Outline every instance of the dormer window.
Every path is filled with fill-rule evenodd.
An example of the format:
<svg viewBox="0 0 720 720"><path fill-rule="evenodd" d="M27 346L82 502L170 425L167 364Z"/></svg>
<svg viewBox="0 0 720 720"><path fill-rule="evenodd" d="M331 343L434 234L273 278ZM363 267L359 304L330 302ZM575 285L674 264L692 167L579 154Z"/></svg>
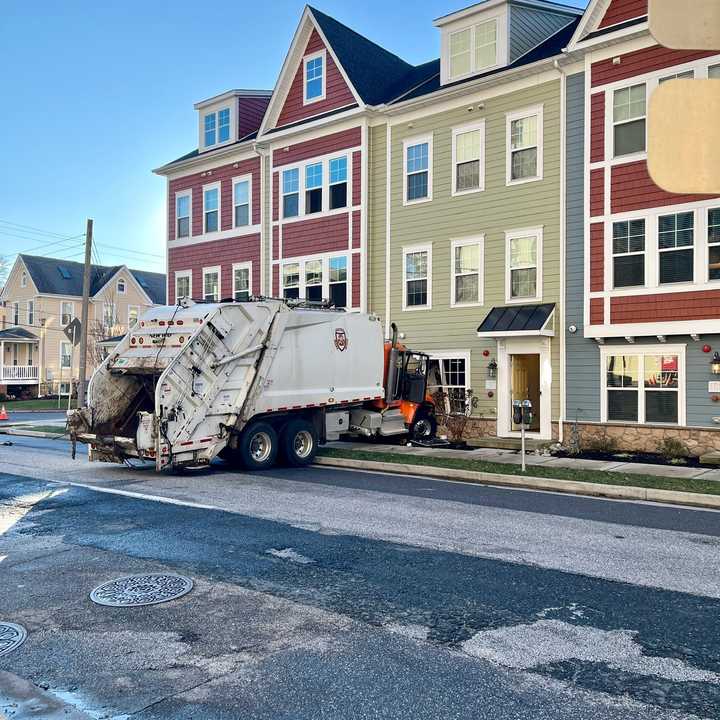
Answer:
<svg viewBox="0 0 720 720"><path fill-rule="evenodd" d="M450 79L452 80L478 73L495 66L498 62L497 54L497 18L471 26L450 34L449 41Z"/></svg>
<svg viewBox="0 0 720 720"><path fill-rule="evenodd" d="M118 294L125 294L126 290L126 282L124 278L119 278L117 282L117 290Z"/></svg>
<svg viewBox="0 0 720 720"><path fill-rule="evenodd" d="M203 119L204 139L204 146L207 147L227 142L230 138L230 108L224 108L214 112L205 114Z"/></svg>
<svg viewBox="0 0 720 720"><path fill-rule="evenodd" d="M23 272L21 276L21 288L26 288L27 286L27 273Z"/></svg>
<svg viewBox="0 0 720 720"><path fill-rule="evenodd" d="M325 98L325 50L304 58L304 100L305 104L319 101Z"/></svg>

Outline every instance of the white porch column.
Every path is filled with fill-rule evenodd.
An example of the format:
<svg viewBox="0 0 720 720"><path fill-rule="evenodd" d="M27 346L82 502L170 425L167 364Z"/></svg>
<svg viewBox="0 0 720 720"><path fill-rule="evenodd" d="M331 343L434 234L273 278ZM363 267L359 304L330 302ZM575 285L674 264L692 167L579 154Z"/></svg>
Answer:
<svg viewBox="0 0 720 720"><path fill-rule="evenodd" d="M0 341L0 380L2 380L4 373L4 365L5 349L5 345L4 341Z"/></svg>

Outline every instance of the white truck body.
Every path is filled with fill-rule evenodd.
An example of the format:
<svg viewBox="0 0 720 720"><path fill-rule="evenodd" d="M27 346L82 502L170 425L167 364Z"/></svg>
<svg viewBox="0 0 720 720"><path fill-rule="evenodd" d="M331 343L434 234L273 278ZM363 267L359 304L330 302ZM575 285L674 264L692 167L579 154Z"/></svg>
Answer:
<svg viewBox="0 0 720 720"><path fill-rule="evenodd" d="M115 461L138 457L154 459L158 470L171 466L198 466L208 464L249 421L260 416L316 408L321 409L330 435L336 436L348 426L350 409L383 397L383 329L376 316L322 309L290 308L283 300L206 304L187 301L176 307L155 307L145 313L92 376L88 390L88 407L77 411L69 420L77 439L90 444L90 458Z"/></svg>

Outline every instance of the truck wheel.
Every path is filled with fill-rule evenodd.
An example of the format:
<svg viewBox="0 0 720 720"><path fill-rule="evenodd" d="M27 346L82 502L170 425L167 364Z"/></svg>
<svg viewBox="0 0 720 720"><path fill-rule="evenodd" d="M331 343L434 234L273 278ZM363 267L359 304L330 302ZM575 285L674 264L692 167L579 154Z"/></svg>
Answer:
<svg viewBox="0 0 720 720"><path fill-rule="evenodd" d="M316 430L312 423L303 419L293 419L285 426L281 438L281 448L283 457L288 465L296 467L308 465L312 463L316 455L318 443Z"/></svg>
<svg viewBox="0 0 720 720"><path fill-rule="evenodd" d="M410 430L410 437L417 440L427 440L433 438L437 431L437 421L434 415L430 414L422 414L413 421Z"/></svg>
<svg viewBox="0 0 720 720"><path fill-rule="evenodd" d="M272 467L275 463L278 452L278 439L276 431L270 424L263 422L252 423L243 433L238 444L238 454L243 465L249 470L263 470Z"/></svg>

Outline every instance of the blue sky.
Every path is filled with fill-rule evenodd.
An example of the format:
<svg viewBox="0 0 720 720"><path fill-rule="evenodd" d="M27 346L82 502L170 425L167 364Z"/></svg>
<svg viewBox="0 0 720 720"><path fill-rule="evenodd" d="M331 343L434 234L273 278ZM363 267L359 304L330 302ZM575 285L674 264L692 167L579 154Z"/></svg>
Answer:
<svg viewBox="0 0 720 720"><path fill-rule="evenodd" d="M0 177L0 257L26 251L81 260L81 237L52 245L58 238L83 234L86 216L94 217L98 257L105 264L125 263L133 267L164 271L165 181L150 170L196 147L196 114L193 103L234 87L272 89L304 4L289 0L255 3L220 0L212 3L124 0L94 1L5 0L0 21L0 84L3 94L0 133L3 141ZM412 2L320 0L317 7L408 60L419 63L439 56L439 36L432 19L465 6L462 0L418 0ZM584 6L584 0L565 0L569 5Z"/></svg>

